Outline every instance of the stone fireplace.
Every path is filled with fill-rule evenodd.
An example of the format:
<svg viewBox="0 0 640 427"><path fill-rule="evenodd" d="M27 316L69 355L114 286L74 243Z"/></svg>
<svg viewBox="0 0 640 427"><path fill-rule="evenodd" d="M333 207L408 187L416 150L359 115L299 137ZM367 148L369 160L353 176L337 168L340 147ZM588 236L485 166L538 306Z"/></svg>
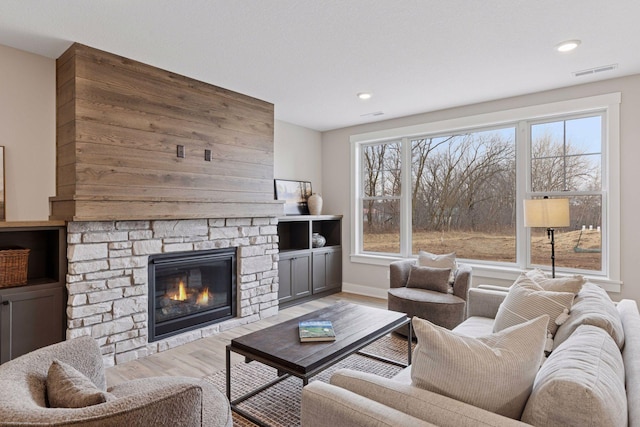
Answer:
<svg viewBox="0 0 640 427"><path fill-rule="evenodd" d="M217 333L222 330L275 314L278 310L278 260L277 217L283 214L283 203L273 198L274 146L274 104L74 42L56 61L57 107L57 132L56 195L51 198L51 218L68 222L67 338L89 334L99 342L106 366L127 361ZM236 297L228 315L181 333L166 335L155 341L149 339L149 300L148 275L149 258L158 255L206 251L233 248L236 254L235 284Z"/></svg>
<svg viewBox="0 0 640 427"><path fill-rule="evenodd" d="M154 342L174 335L203 327L235 317L236 313L236 248L228 248L203 251L195 251L150 255L148 266L148 293L149 341Z"/></svg>
<svg viewBox="0 0 640 427"><path fill-rule="evenodd" d="M85 335L93 336L101 347L105 365L110 366L168 349L194 340L212 335L235 326L252 322L276 314L278 310L278 262L277 218L256 218L196 219L191 220L77 221L68 223L68 267L67 286L69 295L67 312L68 320L67 338ZM212 249L233 249L236 255L235 281L237 292L234 315L217 322L153 341L149 339L149 307L148 266L150 256L174 253L209 253Z"/></svg>

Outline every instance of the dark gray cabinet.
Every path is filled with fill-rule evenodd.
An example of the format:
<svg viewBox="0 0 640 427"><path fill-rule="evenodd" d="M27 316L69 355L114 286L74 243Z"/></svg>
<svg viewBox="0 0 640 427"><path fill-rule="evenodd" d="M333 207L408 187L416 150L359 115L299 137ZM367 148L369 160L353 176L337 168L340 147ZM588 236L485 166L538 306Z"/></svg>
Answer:
<svg viewBox="0 0 640 427"><path fill-rule="evenodd" d="M44 346L64 340L64 289L59 286L45 285L35 285L22 288L0 291L0 364Z"/></svg>
<svg viewBox="0 0 640 427"><path fill-rule="evenodd" d="M341 249L330 248L328 249L314 251L312 267L313 275L313 292L315 293L340 288L342 283L342 253Z"/></svg>
<svg viewBox="0 0 640 427"><path fill-rule="evenodd" d="M311 257L309 253L301 252L297 253L297 252L280 255L279 266L279 302L284 303L310 295L312 291L311 284Z"/></svg>
<svg viewBox="0 0 640 427"><path fill-rule="evenodd" d="M0 287L0 364L41 347L65 340L66 320L66 230L64 222L13 223L8 222L0 224L0 247L21 247L30 249L28 263L27 284L19 286Z"/></svg>
<svg viewBox="0 0 640 427"><path fill-rule="evenodd" d="M305 216L289 216L279 219L278 229L279 245L279 302L281 307L302 302L317 297L341 291L342 281L341 216L326 215L320 216L303 215ZM318 233L324 237L326 242L323 247L313 247L312 238L313 233Z"/></svg>

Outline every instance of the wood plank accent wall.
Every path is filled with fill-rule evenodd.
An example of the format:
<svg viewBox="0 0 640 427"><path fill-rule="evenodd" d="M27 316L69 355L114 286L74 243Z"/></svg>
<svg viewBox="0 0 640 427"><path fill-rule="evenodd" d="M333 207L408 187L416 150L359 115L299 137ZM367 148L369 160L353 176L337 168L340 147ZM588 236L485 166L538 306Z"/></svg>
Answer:
<svg viewBox="0 0 640 427"><path fill-rule="evenodd" d="M51 219L81 221L276 216L283 215L282 203L273 200L273 141L274 109L272 104L132 60L75 43L57 61L57 195L51 199ZM185 159L177 156L177 145L185 146ZM205 161L205 149L211 150L211 161Z"/></svg>

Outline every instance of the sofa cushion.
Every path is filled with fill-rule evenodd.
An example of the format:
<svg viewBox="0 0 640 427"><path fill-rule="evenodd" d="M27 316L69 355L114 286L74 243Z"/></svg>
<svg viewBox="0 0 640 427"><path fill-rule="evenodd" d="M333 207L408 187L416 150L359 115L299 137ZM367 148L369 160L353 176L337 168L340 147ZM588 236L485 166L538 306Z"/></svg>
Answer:
<svg viewBox="0 0 640 427"><path fill-rule="evenodd" d="M526 276L531 279L545 290L559 292L570 292L576 294L579 292L586 281L582 275L576 275L558 278L548 278L539 268L525 272Z"/></svg>
<svg viewBox="0 0 640 427"><path fill-rule="evenodd" d="M62 362L58 360L54 360L49 368L46 380L47 397L49 402L50 407L61 408L80 408L102 403L115 398L111 394L101 390L87 377L67 363Z"/></svg>
<svg viewBox="0 0 640 427"><path fill-rule="evenodd" d="M422 267L443 268L447 268L451 269L449 280L449 284L453 284L455 278L455 274L457 269L456 256L455 252L439 255L420 250L418 254L418 260L417 265Z"/></svg>
<svg viewBox="0 0 640 427"><path fill-rule="evenodd" d="M561 314L571 308L574 297L574 293L562 292L546 291L525 275L521 274L514 284L510 287L506 297L499 308L495 319L493 331L497 332L520 323L536 318L544 314L548 315L550 319L547 329L552 338L558 327L556 321ZM549 352L553 348L547 348Z"/></svg>
<svg viewBox="0 0 640 427"><path fill-rule="evenodd" d="M532 387L533 381L541 363L549 317L545 315L493 334L477 338L463 336L416 317L412 320L418 343L415 349L411 369L412 383L417 387L438 393L511 418L519 419Z"/></svg>
<svg viewBox="0 0 640 427"><path fill-rule="evenodd" d="M592 283L586 283L576 297L568 319L559 327L554 340L554 348L556 348L563 342L581 325L591 325L599 327L608 332L617 344L619 349L622 349L624 344L624 332L618 311L607 293L600 287Z"/></svg>
<svg viewBox="0 0 640 427"><path fill-rule="evenodd" d="M407 288L417 288L445 293L449 291L450 286L449 281L451 270L450 268L437 268L416 266L414 264L411 269L407 283Z"/></svg>
<svg viewBox="0 0 640 427"><path fill-rule="evenodd" d="M522 421L538 426L627 426L627 399L625 389L625 372L621 354L613 339L603 330L595 326L585 325L580 327L553 352L542 366L536 378L533 389L522 416Z"/></svg>

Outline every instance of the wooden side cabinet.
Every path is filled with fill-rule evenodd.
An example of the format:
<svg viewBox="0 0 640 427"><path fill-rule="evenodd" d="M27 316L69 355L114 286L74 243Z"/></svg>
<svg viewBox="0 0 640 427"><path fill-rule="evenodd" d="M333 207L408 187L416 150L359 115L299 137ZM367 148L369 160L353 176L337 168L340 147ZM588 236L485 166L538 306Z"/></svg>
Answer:
<svg viewBox="0 0 640 427"><path fill-rule="evenodd" d="M341 216L324 215L320 216L289 216L279 219L278 230L280 256L279 267L279 302L281 307L300 303L318 297L341 291L342 279ZM325 246L318 248L313 246L312 237L313 233L320 233L326 240Z"/></svg>
<svg viewBox="0 0 640 427"><path fill-rule="evenodd" d="M65 340L66 322L66 228L64 222L54 222L42 222L0 223L0 247L21 247L30 249L28 264L27 284L19 286L0 287L0 364L16 357L47 345Z"/></svg>

